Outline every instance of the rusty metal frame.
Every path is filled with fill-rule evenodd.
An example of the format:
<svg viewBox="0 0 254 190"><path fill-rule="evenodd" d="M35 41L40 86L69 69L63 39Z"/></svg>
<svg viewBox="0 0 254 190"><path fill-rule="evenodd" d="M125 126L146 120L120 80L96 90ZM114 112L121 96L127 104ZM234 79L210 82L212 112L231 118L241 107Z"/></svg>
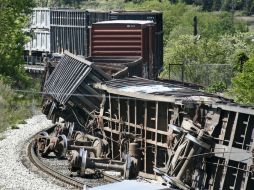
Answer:
<svg viewBox="0 0 254 190"><path fill-rule="evenodd" d="M102 116L104 120L104 130L112 134L111 137L116 141L123 130L138 135L142 134L142 139L136 138L139 143L143 158L141 173L148 175L153 174L152 167L165 167L168 158L167 153L168 148L167 139L169 133L167 125L172 123L181 127L182 119L188 115L194 118L196 111L201 104L203 105L199 114L202 115L203 122L201 127L208 131L213 138L215 143L213 147L204 159L202 163L207 165L211 171L207 173L207 179L204 185L209 189L249 189L254 187L254 182L251 176L252 167L253 163L252 158L252 151L254 147L254 109L250 107L244 107L226 100L221 102L219 97L211 96L209 94L201 96L195 96L199 98L190 97L192 105L188 105L188 101L186 102L186 97L180 97L157 95L140 92L126 92L122 90L122 86L115 83L110 81L105 83L98 83L94 85L96 89L104 90L107 102L105 106L110 109L110 115L105 114ZM122 81L124 85L128 85L128 79ZM142 123L138 122L138 117L142 117ZM121 125L118 129L113 127L118 124ZM117 149L116 144L112 143L111 146ZM165 153L165 159L163 160L161 154ZM142 113L137 109L142 108Z"/></svg>

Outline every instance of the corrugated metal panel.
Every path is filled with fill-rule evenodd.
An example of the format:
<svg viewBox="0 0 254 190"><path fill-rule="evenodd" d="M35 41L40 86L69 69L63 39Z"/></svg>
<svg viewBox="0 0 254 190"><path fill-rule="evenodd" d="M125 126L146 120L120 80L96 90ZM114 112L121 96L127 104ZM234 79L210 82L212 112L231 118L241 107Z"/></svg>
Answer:
<svg viewBox="0 0 254 190"><path fill-rule="evenodd" d="M50 32L46 30L40 30L38 29L33 31L33 36L30 42L28 42L25 46L25 50L32 51L46 52L50 52Z"/></svg>
<svg viewBox="0 0 254 190"><path fill-rule="evenodd" d="M109 20L109 12L103 11L87 11L87 25L90 26L94 23L98 22L103 21Z"/></svg>
<svg viewBox="0 0 254 190"><path fill-rule="evenodd" d="M90 28L92 24L98 22L102 21L109 20L109 12L105 12L101 11L98 12L94 11L87 11L86 18L87 22L87 26ZM86 37L87 41L87 45L88 47L86 53L87 56L90 55L90 50L89 46L90 42L90 35L89 30L88 28Z"/></svg>
<svg viewBox="0 0 254 190"><path fill-rule="evenodd" d="M63 53L65 49L77 55L87 56L89 52L89 41L88 26L93 23L99 21L108 20L108 12L88 12L84 10L53 8L50 9L46 8L33 8L33 14L31 28L47 28L50 32L50 43L46 43L51 46L49 51L49 47L45 52L58 53ZM43 51L43 48L38 48L34 47L37 40L34 39L34 42L26 45L25 48L26 50L37 51Z"/></svg>
<svg viewBox="0 0 254 190"><path fill-rule="evenodd" d="M210 104L211 103L220 102L223 98L211 94L177 85L173 84L160 82L136 77L131 78L119 79L108 81L104 83L98 84L95 85L95 88L108 91L110 93L139 98L146 100L150 100L168 102L176 103L178 100L180 104L182 101L201 102Z"/></svg>
<svg viewBox="0 0 254 190"><path fill-rule="evenodd" d="M43 29L44 28L49 29L50 27L50 9L46 8L35 8L34 7L32 16L31 21L31 28L39 28Z"/></svg>
<svg viewBox="0 0 254 190"><path fill-rule="evenodd" d="M142 29L122 29L122 30L106 28L104 29L105 30L96 28L92 30L92 36L91 55L96 56L128 56L142 56Z"/></svg>
<svg viewBox="0 0 254 190"><path fill-rule="evenodd" d="M51 29L51 52L56 53L63 53L64 50L67 50L77 55L88 56L89 50L89 39L88 26L93 23L104 20L108 20L108 12L89 12L84 10L64 9L51 9L51 15L50 19Z"/></svg>
<svg viewBox="0 0 254 190"><path fill-rule="evenodd" d="M51 9L50 20L50 25L53 26L74 27L86 27L86 11L84 10L66 9Z"/></svg>
<svg viewBox="0 0 254 190"><path fill-rule="evenodd" d="M109 14L109 20L149 20L153 21L156 25L156 37L155 35L156 41L155 56L155 60L157 67L158 70L162 69L163 65L163 17L162 12L154 11L143 11L145 12L139 11L141 12L133 11L114 11Z"/></svg>
<svg viewBox="0 0 254 190"><path fill-rule="evenodd" d="M74 55L66 51L63 57L57 65L45 83L44 87L44 91L58 102L58 103L63 104L71 103L76 105L88 112L98 109L101 102L101 95L97 91L90 87L90 85L96 82L105 81L110 79L110 77L104 73L104 72L97 68L90 62L80 57Z"/></svg>
<svg viewBox="0 0 254 190"><path fill-rule="evenodd" d="M108 21L96 23L92 25L90 37L91 39L90 47L91 51L90 55L93 57L98 56L106 56L111 57L128 56L126 57L141 56L143 59L143 72L142 76L146 78L150 78L152 79L156 77L156 73L153 72L156 71L156 65L154 65L154 57L155 59L154 50L154 33L154 23L146 21L124 21L120 20L118 21ZM146 73L150 73L147 76Z"/></svg>
<svg viewBox="0 0 254 190"><path fill-rule="evenodd" d="M51 27L51 52L54 53L62 53L66 50L74 54L79 55L86 56L87 50L88 49L87 44L88 44L87 39L87 29L86 12L85 10L65 9L51 9L50 23Z"/></svg>
<svg viewBox="0 0 254 190"><path fill-rule="evenodd" d="M63 53L64 50L67 50L75 54L80 55L87 56L90 54L89 49L90 39L89 35L88 28L93 23L100 21L109 20L109 16L111 16L110 20L111 19L115 19L117 15L124 19L131 18L135 19L152 20L160 24L159 19L162 13L154 12L143 13L137 12L121 12L115 13L90 11L70 9L40 8L34 9L33 17L34 27L41 28L50 28L51 35L50 36L51 45L50 50L45 50L54 53ZM156 60L159 59L161 60L154 62L158 62L162 63L162 59L163 51L161 45L163 41L162 38L162 34L156 33L156 48L154 56ZM133 47L129 44L129 52L133 51L131 56L140 56L140 52L136 51L137 45L134 43ZM113 44L111 48L114 52L116 47ZM121 56L121 52L120 49L116 56ZM40 48L36 48L31 51L36 51ZM162 26L156 27L158 31ZM133 43L130 39L127 43ZM160 63L158 66L158 70L161 66ZM25 48L30 50L30 46ZM156 73L153 75L157 75Z"/></svg>
<svg viewBox="0 0 254 190"><path fill-rule="evenodd" d="M51 52L54 53L63 53L65 49L72 53L77 55L81 55L86 56L86 51L87 47L86 36L87 33L85 28L81 27L64 27L52 26L51 29L50 33L51 39Z"/></svg>

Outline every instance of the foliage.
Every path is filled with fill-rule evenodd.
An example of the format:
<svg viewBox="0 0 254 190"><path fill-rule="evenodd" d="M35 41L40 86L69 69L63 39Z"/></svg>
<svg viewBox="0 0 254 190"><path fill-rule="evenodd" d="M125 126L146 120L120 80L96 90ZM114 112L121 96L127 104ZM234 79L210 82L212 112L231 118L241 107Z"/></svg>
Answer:
<svg viewBox="0 0 254 190"><path fill-rule="evenodd" d="M221 81L226 84L226 87L229 87L231 83L231 78L235 73L241 64L240 60L245 61L249 55L253 53L253 43L250 42L249 38L249 34L236 33L231 35L224 35L218 38L219 40L212 38L207 39L202 37L198 39L192 35L182 35L178 36L175 40L169 41L172 43L167 43L164 49L164 69L161 75L164 79L169 77L169 70L170 72L170 78L177 80L182 80L182 76L186 82L197 83L204 85L212 86L216 84ZM244 52L244 55L241 54Z"/></svg>
<svg viewBox="0 0 254 190"><path fill-rule="evenodd" d="M91 1L83 0L34 0L36 1L36 5L42 7L69 7L73 8L73 7L77 8L86 9L108 10L117 9L123 9L124 5L124 0L95 0Z"/></svg>
<svg viewBox="0 0 254 190"><path fill-rule="evenodd" d="M169 3L174 4L183 3L191 5L197 5L201 7L203 11L230 11L239 10L244 11L245 14L249 14L253 12L254 2L253 0L201 0L165 0ZM40 6L48 6L55 7L66 6L79 7L83 5L95 5L95 2L99 5L103 4L107 6L115 2L119 4L130 2L134 5L140 3L144 3L145 7L147 2L152 1L150 0L120 0L116 1L110 0L106 0L101 4L99 0L94 0L90 1L86 0L36 0L37 5ZM157 2L164 1L162 0L157 0ZM88 7L91 8L93 7Z"/></svg>
<svg viewBox="0 0 254 190"><path fill-rule="evenodd" d="M248 43L248 35L243 34L239 33L240 34L226 35L220 36L220 40L216 40L212 38L207 39L202 37L197 40L195 36L189 35L181 35L176 39L171 41L171 43L166 44L165 49L165 54L164 58L165 68L166 69L168 68L167 64L180 64L184 63L201 64L233 64L238 61L235 57L239 56L239 52L245 52L248 56L252 51L253 45ZM167 73L168 71L164 71Z"/></svg>
<svg viewBox="0 0 254 190"><path fill-rule="evenodd" d="M171 77L176 77L173 79L181 79L180 75L181 75L183 71L185 81L208 85L214 83L214 86L220 80L226 80L225 83L229 84L232 74L233 74L231 69L227 70L229 65L234 64L237 60L236 56L241 52L246 52L246 55L250 54L252 47L248 41L248 35L244 33L248 31L247 25L243 23L235 21L232 14L227 12L204 12L198 6L188 5L181 3L171 4L166 1L161 1L151 0L140 3L130 3L126 5L126 10L155 10L162 11L163 13L164 51L164 69L161 76L168 78L169 70L169 64L184 64L184 68L181 66L171 66ZM198 20L198 36L193 36L193 19L195 15ZM210 76L205 82L204 79L207 75L208 70L206 64L217 64L209 67ZM221 73L216 72L216 69L221 69ZM219 66L225 63L225 66ZM202 64L201 67L197 65Z"/></svg>
<svg viewBox="0 0 254 190"><path fill-rule="evenodd" d="M106 10L123 10L124 8L124 0L98 0L94 1L85 1L81 2L79 7L85 9L89 9Z"/></svg>
<svg viewBox="0 0 254 190"><path fill-rule="evenodd" d="M230 11L241 10L245 12L245 14L249 15L250 14L253 12L254 2L253 0L212 0L170 0L172 4L173 3L176 3L183 2L187 4L193 4L201 6L203 11Z"/></svg>
<svg viewBox="0 0 254 190"><path fill-rule="evenodd" d="M221 35L226 34L232 34L236 32L236 28L234 24L233 23L233 19L231 14L224 12L218 13L214 13L202 12L199 10L195 11L186 12L180 19L181 19L181 24L179 25L182 29L187 27L192 29L190 34L193 34L193 20L194 16L197 16L198 24L198 30L199 36L200 34L202 38L216 38Z"/></svg>
<svg viewBox="0 0 254 190"><path fill-rule="evenodd" d="M235 62L234 63L233 68L235 72L242 72L243 66L246 61L248 61L249 58L248 57L245 52L241 52L241 51L237 53L235 58Z"/></svg>
<svg viewBox="0 0 254 190"><path fill-rule="evenodd" d="M193 34L193 20L194 16L197 16L198 24L198 31L199 35L203 38L217 38L222 35L227 34L233 34L239 32L247 32L247 25L241 22L238 22L233 19L233 15L227 12L203 12L201 8L196 6L183 4L184 3L170 4L167 0L163 0L160 2L156 0L152 0L148 1L144 1L143 3L129 3L124 6L128 10L155 10L163 12L163 25L165 44L174 39L182 35L188 34L191 35Z"/></svg>
<svg viewBox="0 0 254 190"><path fill-rule="evenodd" d="M20 128L16 125L12 125L11 128L12 129L18 129Z"/></svg>
<svg viewBox="0 0 254 190"><path fill-rule="evenodd" d="M184 15L189 13L190 12L196 12L200 9L197 7L191 6L180 3L176 4L171 4L166 0L162 0L162 2L160 2L156 0L152 0L150 1L145 1L142 3L129 3L125 5L125 9L128 10L154 10L163 12L163 29L165 42L167 42L170 36L169 36L171 32L183 22L182 20L183 16ZM192 21L190 25L190 23L187 24L187 33L192 32Z"/></svg>
<svg viewBox="0 0 254 190"><path fill-rule="evenodd" d="M7 78L7 81L13 81L13 84L17 85L18 87L22 87L26 86L29 79L26 75L22 66L23 62L22 57L23 53L23 49L25 42L25 35L22 31L23 26L24 27L27 20L26 14L30 13L31 9L33 5L33 1L27 0L0 0L0 32L1 36L0 41L0 72L1 78Z"/></svg>
<svg viewBox="0 0 254 190"><path fill-rule="evenodd" d="M26 73L23 66L23 58L22 58L24 50L23 48L26 41L26 36L22 30L25 26L28 20L27 14L31 13L31 9L34 5L34 2L30 0L0 0L0 32L1 36L0 41L0 132L11 126L15 126L16 123L23 122L25 118L29 117L32 113L31 104L32 95L25 95L20 92L13 90L14 86L17 89L27 89L31 87L34 82Z"/></svg>
<svg viewBox="0 0 254 190"><path fill-rule="evenodd" d="M242 72L237 74L232 80L232 95L235 96L236 101L246 104L254 104L254 55L252 55L248 61L244 64Z"/></svg>
<svg viewBox="0 0 254 190"><path fill-rule="evenodd" d="M227 88L226 84L224 82L220 81L216 82L211 85L205 89L206 92L213 93L220 93L224 92Z"/></svg>
<svg viewBox="0 0 254 190"><path fill-rule="evenodd" d="M5 84L0 79L0 132L11 126L15 126L16 123L19 123L23 122L24 118L31 116L32 112L29 99L32 97L30 96L23 96L23 95L12 90L10 86Z"/></svg>

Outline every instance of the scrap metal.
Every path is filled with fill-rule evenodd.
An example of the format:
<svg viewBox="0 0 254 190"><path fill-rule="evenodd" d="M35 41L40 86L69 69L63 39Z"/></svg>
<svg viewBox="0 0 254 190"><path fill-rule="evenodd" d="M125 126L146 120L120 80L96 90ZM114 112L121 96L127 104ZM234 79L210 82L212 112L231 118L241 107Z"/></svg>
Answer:
<svg viewBox="0 0 254 190"><path fill-rule="evenodd" d="M228 99L212 94L174 84L134 77L112 80L94 65L86 62L67 53L66 63L53 71L45 85L49 100L54 103L54 108L59 113L64 111L70 113L75 109L80 114L74 114L74 121L69 121L70 114L60 114L68 122L73 122L82 131L77 133L77 129L73 129L75 135L68 135L68 141L72 140L74 146L69 146L70 153L70 170L82 174L88 168L104 170L108 168L125 173L125 168L137 175L155 179L162 178L169 188L178 189L254 189L253 169L254 130L254 108L239 105ZM70 64L78 62L80 68L84 69L86 75L80 70L73 76ZM81 99L71 95L82 86L84 90L89 86L90 91L80 91ZM95 101L88 101L88 95L95 95L100 97ZM132 158L132 167L126 167L127 158ZM51 108L46 103L47 113L54 113ZM75 137L79 136L82 140L74 144ZM97 78L100 74L99 80L87 80ZM127 179L131 175L124 175ZM116 167L115 160L119 163Z"/></svg>

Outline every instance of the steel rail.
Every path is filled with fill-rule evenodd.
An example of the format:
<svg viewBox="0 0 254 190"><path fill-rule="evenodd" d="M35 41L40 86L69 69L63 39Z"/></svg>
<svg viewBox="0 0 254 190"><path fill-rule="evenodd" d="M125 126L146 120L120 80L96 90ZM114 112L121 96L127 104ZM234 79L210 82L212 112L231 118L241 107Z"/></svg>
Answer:
<svg viewBox="0 0 254 190"><path fill-rule="evenodd" d="M74 188L82 189L84 189L83 188L85 184L82 182L74 179L68 176L62 174L57 171L54 170L49 167L43 163L41 161L38 157L35 150L35 146L34 142L31 142L28 147L28 156L31 162L39 169L51 176L52 176L57 179L64 183L76 187Z"/></svg>

